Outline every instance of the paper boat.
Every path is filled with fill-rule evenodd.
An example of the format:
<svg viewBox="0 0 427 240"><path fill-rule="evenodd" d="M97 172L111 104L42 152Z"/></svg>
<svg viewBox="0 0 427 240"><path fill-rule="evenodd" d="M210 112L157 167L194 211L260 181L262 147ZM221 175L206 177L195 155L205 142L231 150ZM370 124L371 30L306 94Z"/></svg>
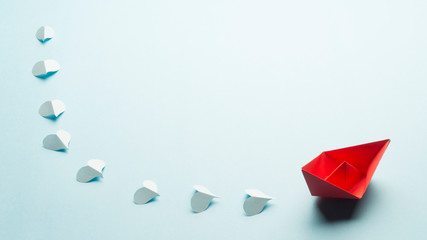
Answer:
<svg viewBox="0 0 427 240"><path fill-rule="evenodd" d="M385 140L359 145L340 149L322 152L320 155L304 166L302 167L302 171L312 196L318 196L330 198L337 198L360 199L362 198L377 167L377 166L391 140L387 139Z"/></svg>

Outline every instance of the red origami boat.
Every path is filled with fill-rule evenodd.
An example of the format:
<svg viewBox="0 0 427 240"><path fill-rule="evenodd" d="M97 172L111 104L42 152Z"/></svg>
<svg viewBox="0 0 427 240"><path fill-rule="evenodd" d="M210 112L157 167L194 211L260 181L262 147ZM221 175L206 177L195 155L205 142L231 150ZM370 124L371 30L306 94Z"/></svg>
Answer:
<svg viewBox="0 0 427 240"><path fill-rule="evenodd" d="M320 155L304 166L302 169L303 174L309 188L311 195L332 198L361 199L363 196L376 169L378 164L391 140L387 139L385 140L359 145L340 149L322 152Z"/></svg>

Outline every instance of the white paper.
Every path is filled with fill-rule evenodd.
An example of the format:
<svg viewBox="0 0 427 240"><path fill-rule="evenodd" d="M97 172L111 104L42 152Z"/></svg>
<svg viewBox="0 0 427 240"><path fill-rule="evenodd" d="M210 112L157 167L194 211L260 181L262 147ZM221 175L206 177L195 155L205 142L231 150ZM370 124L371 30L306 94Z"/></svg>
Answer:
<svg viewBox="0 0 427 240"><path fill-rule="evenodd" d="M209 206L213 198L218 198L218 196L209 191L206 187L199 185L194 185L193 188L195 189L195 193L193 195L191 199L191 206L193 211L197 213L199 213L205 211Z"/></svg>
<svg viewBox="0 0 427 240"><path fill-rule="evenodd" d="M86 183L98 177L103 177L103 170L105 167L105 163L101 160L95 159L91 159L93 160L89 160L87 166L85 166L79 169L76 176L76 180L83 183Z"/></svg>
<svg viewBox="0 0 427 240"><path fill-rule="evenodd" d="M69 147L69 143L71 139L71 137L69 133L63 130L58 130L55 134L51 134L47 136L43 139L43 146L47 149L56 151L63 150L67 150Z"/></svg>
<svg viewBox="0 0 427 240"><path fill-rule="evenodd" d="M59 63L54 60L50 59L48 59L46 60L37 62L33 67L32 72L34 76L41 78L46 78L52 75L61 69Z"/></svg>
<svg viewBox="0 0 427 240"><path fill-rule="evenodd" d="M54 37L54 31L51 27L47 26L43 26L39 28L36 33L36 37L39 41L43 43L49 40Z"/></svg>
<svg viewBox="0 0 427 240"><path fill-rule="evenodd" d="M47 101L40 106L39 110L39 114L44 117L49 118L54 118L52 119L59 117L65 110L65 104L60 100L55 99L53 100Z"/></svg>
<svg viewBox="0 0 427 240"><path fill-rule="evenodd" d="M156 183L150 180L147 180L143 182L143 187L137 190L134 195L134 203L137 204L145 204L147 203L156 197L159 196Z"/></svg>
<svg viewBox="0 0 427 240"><path fill-rule="evenodd" d="M245 200L243 208L244 208L245 213L249 216L255 215L260 213L262 211L269 200L273 199L273 197L271 197L258 190L254 189L247 189L246 192L249 197Z"/></svg>

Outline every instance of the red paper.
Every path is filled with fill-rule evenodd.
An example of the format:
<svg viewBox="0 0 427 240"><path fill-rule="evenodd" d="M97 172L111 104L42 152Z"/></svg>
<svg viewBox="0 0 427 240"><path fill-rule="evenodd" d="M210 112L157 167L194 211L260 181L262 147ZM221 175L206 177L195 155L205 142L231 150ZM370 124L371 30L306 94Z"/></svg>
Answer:
<svg viewBox="0 0 427 240"><path fill-rule="evenodd" d="M302 171L312 196L317 196L333 198L338 198L361 199L366 190L378 164L391 140L387 139L385 140L359 145L340 149L323 152L317 157L303 167Z"/></svg>

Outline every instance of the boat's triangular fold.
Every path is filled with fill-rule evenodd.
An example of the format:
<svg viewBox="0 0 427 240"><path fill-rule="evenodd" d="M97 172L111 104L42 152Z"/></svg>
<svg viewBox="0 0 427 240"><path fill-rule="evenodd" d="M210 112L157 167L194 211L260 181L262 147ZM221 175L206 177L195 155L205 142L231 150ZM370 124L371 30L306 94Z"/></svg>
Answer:
<svg viewBox="0 0 427 240"><path fill-rule="evenodd" d="M365 144L349 147L324 152L329 157L331 157L340 161L344 161L350 164L356 168L360 171L366 174L370 168L371 165L377 160L377 165L390 141L389 139Z"/></svg>
<svg viewBox="0 0 427 240"><path fill-rule="evenodd" d="M344 190L329 183L303 170L303 174L309 188L310 192L312 196L318 196L330 198L339 198L358 199L357 197L349 193Z"/></svg>

